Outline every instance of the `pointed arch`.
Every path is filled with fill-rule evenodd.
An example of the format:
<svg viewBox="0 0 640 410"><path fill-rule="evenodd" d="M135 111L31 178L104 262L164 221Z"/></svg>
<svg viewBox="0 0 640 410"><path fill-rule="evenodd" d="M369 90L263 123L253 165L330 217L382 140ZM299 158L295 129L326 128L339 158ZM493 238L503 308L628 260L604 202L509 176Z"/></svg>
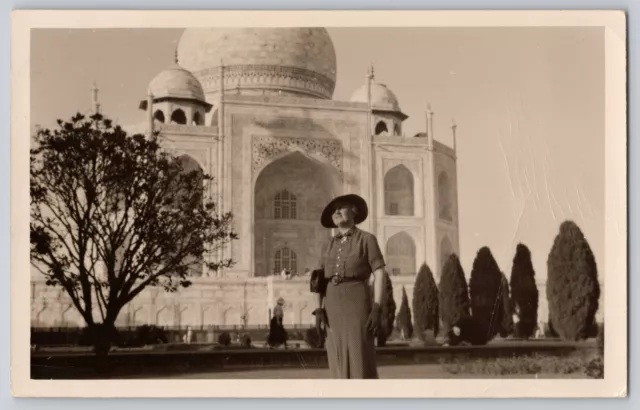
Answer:
<svg viewBox="0 0 640 410"><path fill-rule="evenodd" d="M416 247L415 242L413 239L407 232L401 231L390 237L387 242L386 247L386 259L390 272L393 276L402 275L411 275L416 273Z"/></svg>
<svg viewBox="0 0 640 410"><path fill-rule="evenodd" d="M185 114L183 110L181 109L177 109L175 110L174 110L171 116L171 122L177 124L184 125L187 123L187 119Z"/></svg>
<svg viewBox="0 0 640 410"><path fill-rule="evenodd" d="M375 131L375 135L379 135L383 133L388 133L388 128L385 122L381 120L376 124Z"/></svg>
<svg viewBox="0 0 640 410"><path fill-rule="evenodd" d="M291 272L297 272L297 254L290 248L285 246L277 250L274 255L274 272L278 273L285 269L289 270Z"/></svg>
<svg viewBox="0 0 640 410"><path fill-rule="evenodd" d="M414 181L413 174L405 165L401 164L394 167L387 172L384 179L385 215L415 216L414 202Z"/></svg>
<svg viewBox="0 0 640 410"><path fill-rule="evenodd" d="M438 177L438 214L441 219L448 221L452 221L453 219L452 193L451 184L449 177L445 171L441 171Z"/></svg>
<svg viewBox="0 0 640 410"><path fill-rule="evenodd" d="M165 117L164 114L162 110L159 109L154 112L154 119L162 123L166 122L165 121Z"/></svg>

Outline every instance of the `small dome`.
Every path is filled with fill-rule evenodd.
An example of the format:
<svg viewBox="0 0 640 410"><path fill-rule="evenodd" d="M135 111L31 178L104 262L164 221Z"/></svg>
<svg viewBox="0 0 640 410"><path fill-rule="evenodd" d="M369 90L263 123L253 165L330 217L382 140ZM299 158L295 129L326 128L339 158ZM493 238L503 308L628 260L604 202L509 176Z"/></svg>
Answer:
<svg viewBox="0 0 640 410"><path fill-rule="evenodd" d="M174 98L190 99L204 102L205 100L203 89L201 84L195 76L177 64L174 65L160 72L149 84L149 90L153 95L153 99Z"/></svg>
<svg viewBox="0 0 640 410"><path fill-rule="evenodd" d="M395 94L384 84L372 82L371 87L371 96L372 108L377 110L386 111L401 112L398 100ZM355 102L367 103L367 85L366 83L356 90L352 95L350 101Z"/></svg>

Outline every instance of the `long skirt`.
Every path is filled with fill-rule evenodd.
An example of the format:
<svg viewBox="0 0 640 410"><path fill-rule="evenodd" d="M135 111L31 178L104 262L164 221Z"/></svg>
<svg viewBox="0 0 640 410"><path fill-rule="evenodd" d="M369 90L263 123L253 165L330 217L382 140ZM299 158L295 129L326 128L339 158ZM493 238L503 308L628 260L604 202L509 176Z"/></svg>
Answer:
<svg viewBox="0 0 640 410"><path fill-rule="evenodd" d="M369 285L365 280L355 282L344 282L338 285L328 284L325 300L325 308L328 318L326 346L331 377L335 379L378 379L374 339L373 335L366 329L366 323L371 311L372 303Z"/></svg>

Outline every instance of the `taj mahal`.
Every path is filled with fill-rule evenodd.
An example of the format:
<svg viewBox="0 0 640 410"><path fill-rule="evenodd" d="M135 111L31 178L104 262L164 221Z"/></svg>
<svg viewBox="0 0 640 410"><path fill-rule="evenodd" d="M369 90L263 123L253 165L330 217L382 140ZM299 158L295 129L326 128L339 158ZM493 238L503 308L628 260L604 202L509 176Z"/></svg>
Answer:
<svg viewBox="0 0 640 410"><path fill-rule="evenodd" d="M425 113L424 132L406 136L402 123L408 118L394 92L377 78L372 67L363 67L363 81L348 101L333 100L338 64L332 40L324 28L192 28L184 30L177 47L175 61L149 82L148 93L130 104L140 112L140 122L124 129L131 133L157 134L164 148L179 156L187 169L199 169L214 178L215 194L222 211L234 212L234 229L240 236L218 255L235 260L233 267L214 273L195 268L193 285L174 294L150 287L123 310L118 320L121 326L152 324L163 326L265 326L278 298L284 298L286 325L305 325L313 323L314 302L305 272L316 267L322 245L334 234L319 224L323 207L335 196L352 192L365 198L369 206L369 218L359 227L376 235L383 251L398 306L403 286L410 300L416 273L422 263L427 263L438 280L443 260L452 252L459 253L459 231L455 124L452 128L453 146L444 145L434 138L432 112ZM83 326L83 321L59 288L50 288L37 278L32 280L32 326ZM290 277L281 277L280 272L285 269L295 274Z"/></svg>

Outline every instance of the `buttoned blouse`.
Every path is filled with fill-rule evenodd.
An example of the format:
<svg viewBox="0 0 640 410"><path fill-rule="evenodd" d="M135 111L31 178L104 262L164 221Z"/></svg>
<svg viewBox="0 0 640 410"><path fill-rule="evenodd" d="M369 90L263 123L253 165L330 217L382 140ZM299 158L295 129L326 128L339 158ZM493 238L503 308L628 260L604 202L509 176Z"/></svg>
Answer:
<svg viewBox="0 0 640 410"><path fill-rule="evenodd" d="M385 262L380 249L376 238L373 234L366 232L354 227L343 235L339 234L335 235L323 248L320 260L320 269L324 270L325 277L329 278L335 275L354 279L367 280L373 272L381 268L385 267Z"/></svg>

